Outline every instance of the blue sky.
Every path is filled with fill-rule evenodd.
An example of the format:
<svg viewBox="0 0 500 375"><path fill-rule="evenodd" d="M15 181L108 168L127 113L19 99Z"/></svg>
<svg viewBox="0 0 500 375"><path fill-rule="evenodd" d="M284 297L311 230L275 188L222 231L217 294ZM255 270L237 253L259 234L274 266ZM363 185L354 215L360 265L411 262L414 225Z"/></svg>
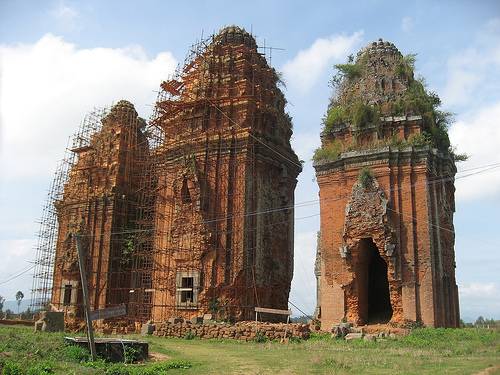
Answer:
<svg viewBox="0 0 500 375"><path fill-rule="evenodd" d="M471 155L469 161L460 164L458 168L479 173L457 179L457 200L455 217L457 268L462 316L468 320L480 315L500 318L500 217L500 168L486 169L480 167L499 162L500 128L500 5L494 1L421 1L415 2L383 1L348 2L234 1L179 2L145 1L141 3L120 1L17 1L0 1L0 189L0 294L11 300L19 288L27 293L32 284L29 273L6 283L12 275L27 268L34 255L36 222L57 161L62 158L67 141L87 112L94 106L104 106L123 98L133 102L143 117L148 117L159 85L183 59L189 48L202 34L208 35L228 24L237 24L253 31L259 43L285 49L273 52L272 65L283 72L287 87L288 110L294 119L293 148L306 163L296 191L296 202L317 200L317 188L310 159L319 142L321 123L331 92L328 82L333 73L333 66L371 41L381 38L392 41L404 53L417 53L417 73L425 77L429 87L441 96L444 108L455 113L456 122L449 131L456 148ZM318 204L307 204L296 209L296 267L290 300L308 312L313 312L315 283L313 273L315 233L319 227Z"/></svg>

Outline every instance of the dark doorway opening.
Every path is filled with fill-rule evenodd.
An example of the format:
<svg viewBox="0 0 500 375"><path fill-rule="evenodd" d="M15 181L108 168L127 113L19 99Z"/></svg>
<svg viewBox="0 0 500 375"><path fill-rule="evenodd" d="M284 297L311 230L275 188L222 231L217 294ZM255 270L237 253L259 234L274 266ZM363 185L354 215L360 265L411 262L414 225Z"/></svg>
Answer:
<svg viewBox="0 0 500 375"><path fill-rule="evenodd" d="M358 292L360 321L366 323L386 323L392 318L392 309L390 301L389 285L387 273L387 263L380 255L377 247L371 238L365 238L360 240L359 246L358 283L359 281Z"/></svg>

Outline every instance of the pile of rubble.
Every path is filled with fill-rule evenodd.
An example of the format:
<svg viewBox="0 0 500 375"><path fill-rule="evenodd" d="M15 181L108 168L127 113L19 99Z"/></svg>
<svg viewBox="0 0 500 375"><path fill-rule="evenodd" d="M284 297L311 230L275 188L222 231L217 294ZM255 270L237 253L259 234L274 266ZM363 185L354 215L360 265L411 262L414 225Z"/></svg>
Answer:
<svg viewBox="0 0 500 375"><path fill-rule="evenodd" d="M248 341L257 340L287 340L291 338L304 339L308 339L310 334L310 327L306 324L292 323L288 324L282 323L271 323L248 321L244 321L233 324L223 323L195 318L190 321L186 321L181 318L171 318L169 321L155 325L150 323L143 325L142 334L152 334L162 337L173 337L186 338L191 337L223 339L227 338Z"/></svg>
<svg viewBox="0 0 500 375"><path fill-rule="evenodd" d="M353 327L351 323L341 323L332 327L331 333L332 338L343 339L347 341L357 339L362 339L366 341L376 341L380 339L395 338L398 336L407 335L409 330L400 328L390 327L386 325L365 326L359 327Z"/></svg>

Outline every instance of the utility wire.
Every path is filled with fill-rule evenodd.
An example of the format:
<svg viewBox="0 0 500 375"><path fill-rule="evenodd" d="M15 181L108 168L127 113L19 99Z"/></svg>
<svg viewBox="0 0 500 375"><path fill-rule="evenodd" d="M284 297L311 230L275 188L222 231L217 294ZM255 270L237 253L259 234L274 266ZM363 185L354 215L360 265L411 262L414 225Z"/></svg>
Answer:
<svg viewBox="0 0 500 375"><path fill-rule="evenodd" d="M235 215L230 215L214 219L204 220L192 223L194 225L202 225L225 220L232 218L247 217L264 214L288 210L305 207L317 205L327 201L336 201L347 197L350 195L338 195L331 197L301 202L294 205L253 212L245 214ZM500 168L500 163L491 165L486 169L480 170L463 176L455 177L445 177L436 179L426 182L415 183L408 186L395 187L389 190L389 192L402 191L414 187L419 187L419 185L428 186L443 182L451 181L461 179L488 172L492 170ZM136 230L129 230L117 232L112 232L111 235L130 234L148 232L152 232L156 229L138 229ZM88 234L90 235L81 235L85 237L96 237L98 236Z"/></svg>
<svg viewBox="0 0 500 375"><path fill-rule="evenodd" d="M28 268L22 271L21 271L17 274L1 282L0 281L0 285L6 284L7 283L23 275L34 268L36 265L35 263Z"/></svg>

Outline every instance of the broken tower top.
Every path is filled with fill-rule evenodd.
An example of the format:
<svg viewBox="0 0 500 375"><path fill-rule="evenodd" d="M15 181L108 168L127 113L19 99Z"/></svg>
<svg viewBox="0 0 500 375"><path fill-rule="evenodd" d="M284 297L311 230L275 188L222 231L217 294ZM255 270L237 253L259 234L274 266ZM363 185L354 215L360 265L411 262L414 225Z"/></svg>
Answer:
<svg viewBox="0 0 500 375"><path fill-rule="evenodd" d="M238 45L243 44L249 47L255 48L257 45L254 37L243 28L235 25L231 25L223 28L215 35L214 39L214 43L223 45L226 44L233 44Z"/></svg>

